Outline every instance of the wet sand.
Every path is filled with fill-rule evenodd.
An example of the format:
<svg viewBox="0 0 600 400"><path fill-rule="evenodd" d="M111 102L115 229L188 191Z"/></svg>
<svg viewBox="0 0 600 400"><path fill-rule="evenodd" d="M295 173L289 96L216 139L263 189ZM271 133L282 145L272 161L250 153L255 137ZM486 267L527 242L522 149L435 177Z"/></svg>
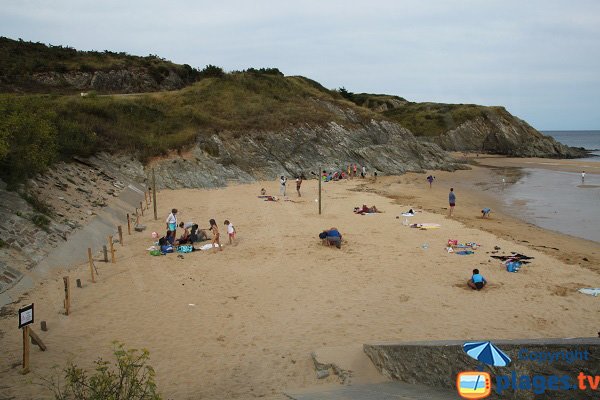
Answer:
<svg viewBox="0 0 600 400"><path fill-rule="evenodd" d="M600 287L598 245L556 234L495 213L490 220L479 219L479 209L487 193L464 195L475 186L466 183L487 177L491 170L477 167L471 171L437 172L433 190L423 184L426 174L410 174L400 177L385 177L376 182L357 180L324 184L323 216L316 213L317 181L304 182L302 199L290 192L291 201L267 202L257 198L261 186L276 194L277 181L236 186L223 189L162 191L158 195L160 221L144 220L149 230L126 237L125 247L117 246L117 264L96 263L100 273L97 284L90 283L88 266L84 264L67 271L58 271L30 291L21 301L3 309L0 325L0 397L20 399L49 398L49 391L33 383L50 374L54 365L64 366L69 359L87 368L98 355L110 359L112 340L120 340L130 347L149 348L159 387L166 399L252 399L258 397L283 400L282 390L337 382L335 377L317 381L309 353L321 348L358 348L364 342L386 340L479 339L596 336L600 314L599 299L576 292L579 287ZM150 257L145 249L152 244L151 231L164 232L164 219L172 206L180 209L180 221L192 220L205 227L209 218L216 218L222 228L223 219L230 219L239 232L237 244L224 246L224 251ZM31 356L32 374L20 375L21 339L14 314L19 305L36 302L36 329L49 348L44 354L32 346ZM534 262L515 274L506 272L499 261L489 258L496 245L502 255L514 250L535 257ZM423 231L403 226L400 212L419 205L425 209L410 221L440 223L441 229ZM72 288L71 316L62 315L62 275L84 281L84 289ZM444 247L449 238L480 243L482 247L472 256L448 254ZM322 246L317 236L321 229L337 226L344 235L342 250ZM478 267L491 284L483 292L475 292L465 286L473 268ZM448 184L456 187L458 199L455 219L445 217ZM365 216L354 215L351 209L362 204L377 205L384 213ZM39 332L39 320L47 320L49 332Z"/></svg>

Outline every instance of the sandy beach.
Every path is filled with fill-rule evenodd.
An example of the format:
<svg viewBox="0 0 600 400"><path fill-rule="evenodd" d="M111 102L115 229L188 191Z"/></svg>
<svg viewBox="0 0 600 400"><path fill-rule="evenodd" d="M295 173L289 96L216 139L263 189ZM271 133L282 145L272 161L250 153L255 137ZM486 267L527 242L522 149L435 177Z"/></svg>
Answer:
<svg viewBox="0 0 600 400"><path fill-rule="evenodd" d="M271 194L279 194L276 180L212 190L165 190L158 193L159 221L144 218L149 230L125 237L125 246L116 245L117 264L96 263L100 274L95 285L90 282L89 267L83 264L66 271L56 271L17 302L3 309L0 321L0 398L22 399L51 397L51 393L36 383L69 360L88 368L97 357L111 359L111 341L119 340L129 347L149 349L161 393L167 399L283 399L283 389L336 383L335 377L317 381L309 353L323 347L358 349L365 342L387 340L468 339L563 337L588 337L598 335L600 315L599 299L576 292L581 287L600 287L600 244L547 231L496 211L488 221L480 218L482 203L494 208L494 197L478 190L472 183L489 176L491 169L476 167L472 171L434 172L437 179L432 190L425 184L426 173L381 178L376 182L358 179L323 184L323 215L317 214L317 180L305 181L298 199L291 181L288 189L289 201L267 202L256 197L263 186ZM164 232L164 220L172 206L180 210L179 221L193 221L206 228L210 218L215 218L224 233L223 221L228 218L238 230L237 242L220 252L195 252L178 259L177 254L153 257L148 254L152 231ZM36 308L36 329L49 348L43 353L33 346L31 353L32 374L20 375L21 337L14 314L19 306L33 302ZM489 257L495 246L500 247L498 255L519 252L535 258L517 273L507 273L500 262ZM63 275L84 281L83 289L72 288L71 316L63 316ZM340 229L344 240L341 250L323 246L317 236L321 230L334 226ZM448 238L482 245L473 255L462 256L445 252ZM410 222L441 224L440 229L422 230L406 227L397 216L411 208L423 208ZM481 293L466 288L466 282L475 267L491 282ZM458 201L455 218L446 218L448 186L456 187ZM375 205L384 213L364 216L352 214L354 206ZM47 320L49 332L39 332L39 320Z"/></svg>

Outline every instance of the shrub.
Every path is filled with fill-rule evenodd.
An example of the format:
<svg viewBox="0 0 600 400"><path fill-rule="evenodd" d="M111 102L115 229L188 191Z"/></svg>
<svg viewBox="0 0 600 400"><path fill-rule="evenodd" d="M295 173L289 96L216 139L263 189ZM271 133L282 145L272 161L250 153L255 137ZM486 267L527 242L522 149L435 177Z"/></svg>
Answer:
<svg viewBox="0 0 600 400"><path fill-rule="evenodd" d="M113 354L117 360L111 369L110 363L99 358L95 363L96 367L94 372L91 376L84 370L71 363L64 369L64 385L59 377L45 379L45 386L52 390L56 400L90 400L101 399L124 400L157 400L162 399L157 392L154 369L147 363L149 359L149 352L145 349L140 351L133 349L126 350L123 344L115 342Z"/></svg>
<svg viewBox="0 0 600 400"><path fill-rule="evenodd" d="M44 201L39 198L35 195L29 192L25 191L20 193L20 196L31 205L33 209L39 213L50 216L52 215L52 208Z"/></svg>
<svg viewBox="0 0 600 400"><path fill-rule="evenodd" d="M41 214L36 214L30 217L31 221L37 226L45 231L47 231L50 224L50 219L47 217Z"/></svg>
<svg viewBox="0 0 600 400"><path fill-rule="evenodd" d="M198 74L198 75L200 79L205 78L210 78L212 77L217 78L221 78L225 76L225 74L224 70L220 67L213 65L208 64L204 69L202 69Z"/></svg>

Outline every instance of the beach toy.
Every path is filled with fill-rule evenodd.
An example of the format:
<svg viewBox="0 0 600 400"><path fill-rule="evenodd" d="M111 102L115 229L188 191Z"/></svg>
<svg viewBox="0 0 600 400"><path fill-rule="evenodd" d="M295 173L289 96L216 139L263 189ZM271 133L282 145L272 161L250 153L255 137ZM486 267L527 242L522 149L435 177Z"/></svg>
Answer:
<svg viewBox="0 0 600 400"><path fill-rule="evenodd" d="M158 237L158 236L157 232L152 232L151 236L153 239L157 239Z"/></svg>

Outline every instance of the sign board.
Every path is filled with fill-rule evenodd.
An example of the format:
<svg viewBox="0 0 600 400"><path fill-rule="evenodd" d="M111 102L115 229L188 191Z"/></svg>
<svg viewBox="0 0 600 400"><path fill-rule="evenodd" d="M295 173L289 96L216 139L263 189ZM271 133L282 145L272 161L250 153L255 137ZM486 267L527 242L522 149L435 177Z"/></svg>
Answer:
<svg viewBox="0 0 600 400"><path fill-rule="evenodd" d="M19 309L18 313L19 317L19 328L21 328L34 322L34 305L33 303L31 304L23 307Z"/></svg>

